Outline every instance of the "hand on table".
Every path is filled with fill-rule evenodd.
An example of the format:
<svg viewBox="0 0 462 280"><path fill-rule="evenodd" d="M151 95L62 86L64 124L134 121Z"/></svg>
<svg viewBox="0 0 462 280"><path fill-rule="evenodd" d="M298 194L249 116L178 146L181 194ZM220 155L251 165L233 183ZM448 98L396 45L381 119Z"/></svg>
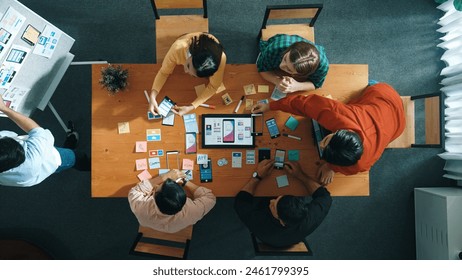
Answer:
<svg viewBox="0 0 462 280"><path fill-rule="evenodd" d="M273 169L274 165L274 160L265 159L258 163L257 170L256 170L258 174L261 178L264 178L270 175Z"/></svg>
<svg viewBox="0 0 462 280"><path fill-rule="evenodd" d="M162 180L165 181L168 179L170 179L176 182L178 180L184 180L182 179L186 178L186 174L184 172L177 169L173 169L166 173L161 175L162 176Z"/></svg>
<svg viewBox="0 0 462 280"><path fill-rule="evenodd" d="M154 115L158 115L159 110L157 101L156 100L156 95L158 95L154 93L152 94L151 94L148 110Z"/></svg>
<svg viewBox="0 0 462 280"><path fill-rule="evenodd" d="M327 162L321 162L323 163L318 162L317 165L318 163L317 177L320 182L325 185L332 183L335 172L331 170Z"/></svg>
<svg viewBox="0 0 462 280"><path fill-rule="evenodd" d="M270 110L269 105L270 104L261 103L257 103L259 104L254 105L251 110L251 113L255 114L256 113L263 113Z"/></svg>
<svg viewBox="0 0 462 280"><path fill-rule="evenodd" d="M290 93L295 92L301 90L300 87L300 83L298 82L293 78L288 76L284 76L283 78L277 86L277 87L281 92L286 93Z"/></svg>
<svg viewBox="0 0 462 280"><path fill-rule="evenodd" d="M303 171L302 171L300 166L298 162L294 161L288 161L284 163L284 169L288 175L294 176L295 178L299 178L303 175Z"/></svg>
<svg viewBox="0 0 462 280"><path fill-rule="evenodd" d="M171 111L180 116L182 116L194 110L194 106L191 105L187 106L179 106L175 105L172 109L173 110Z"/></svg>

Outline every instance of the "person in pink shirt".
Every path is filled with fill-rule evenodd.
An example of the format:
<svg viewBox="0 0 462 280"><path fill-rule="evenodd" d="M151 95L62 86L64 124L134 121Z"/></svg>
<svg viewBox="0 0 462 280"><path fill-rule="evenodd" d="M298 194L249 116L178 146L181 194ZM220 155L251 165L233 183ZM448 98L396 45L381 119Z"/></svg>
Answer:
<svg viewBox="0 0 462 280"><path fill-rule="evenodd" d="M196 185L190 181L185 181L186 175L182 171L175 169L169 172L148 180L143 180L130 190L128 197L130 207L137 219L140 225L154 229L163 232L174 233L194 224L203 218L215 205L216 199L211 190L201 186Z"/></svg>

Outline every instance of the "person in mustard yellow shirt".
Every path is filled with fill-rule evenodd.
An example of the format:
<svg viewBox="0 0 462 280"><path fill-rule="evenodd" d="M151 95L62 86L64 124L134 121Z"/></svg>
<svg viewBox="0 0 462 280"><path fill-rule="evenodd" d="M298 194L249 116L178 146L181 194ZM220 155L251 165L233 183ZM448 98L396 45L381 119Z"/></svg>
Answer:
<svg viewBox="0 0 462 280"><path fill-rule="evenodd" d="M158 104L156 98L166 81L177 65L183 65L185 72L195 77L209 77L209 82L204 91L190 104L186 106L175 106L172 111L181 116L188 113L196 108L201 104L205 102L217 92L222 83L224 71L226 64L226 57L223 47L215 36L207 33L197 32L183 35L174 42L167 53L163 61L161 68L155 77L150 95L150 102L149 109L153 114L157 115L158 111Z"/></svg>

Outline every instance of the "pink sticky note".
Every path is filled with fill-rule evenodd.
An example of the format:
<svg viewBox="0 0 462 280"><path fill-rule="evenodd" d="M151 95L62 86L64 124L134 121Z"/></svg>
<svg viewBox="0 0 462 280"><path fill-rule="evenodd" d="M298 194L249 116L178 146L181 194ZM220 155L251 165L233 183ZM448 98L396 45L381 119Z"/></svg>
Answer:
<svg viewBox="0 0 462 280"><path fill-rule="evenodd" d="M142 170L144 171L137 175L137 177L138 177L140 181L147 180L152 178L151 174L146 170Z"/></svg>
<svg viewBox="0 0 462 280"><path fill-rule="evenodd" d="M135 148L135 152L139 153L140 152L147 152L147 141L136 141Z"/></svg>
<svg viewBox="0 0 462 280"><path fill-rule="evenodd" d="M183 159L183 162L182 169L193 170L194 165L194 161L189 159Z"/></svg>
<svg viewBox="0 0 462 280"><path fill-rule="evenodd" d="M144 159L137 159L136 162L136 170L145 170L149 167L147 165L147 161L144 157Z"/></svg>

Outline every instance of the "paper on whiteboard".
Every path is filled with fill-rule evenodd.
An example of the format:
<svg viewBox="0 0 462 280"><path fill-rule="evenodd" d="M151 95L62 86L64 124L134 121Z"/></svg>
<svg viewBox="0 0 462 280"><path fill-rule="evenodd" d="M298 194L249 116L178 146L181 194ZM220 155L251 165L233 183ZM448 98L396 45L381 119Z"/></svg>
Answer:
<svg viewBox="0 0 462 280"><path fill-rule="evenodd" d="M13 87L1 94L4 101L7 106L8 107L13 110L18 111L18 109L22 104L26 97L30 91L30 89L28 88ZM1 114L0 115L0 116L4 117L7 115Z"/></svg>
<svg viewBox="0 0 462 280"><path fill-rule="evenodd" d="M59 42L59 40L62 34L62 31L53 26L47 25L44 29L40 36L38 41L33 51L34 54L40 55L49 58L52 56Z"/></svg>
<svg viewBox="0 0 462 280"><path fill-rule="evenodd" d="M0 22L0 62L8 51L8 50L18 33L24 23L26 18L21 14L11 7L10 6L3 16Z"/></svg>
<svg viewBox="0 0 462 280"><path fill-rule="evenodd" d="M29 53L31 49L18 45L14 44L16 45L12 45L11 49L6 57L5 61L3 63L0 67L0 88L8 89L17 75Z"/></svg>

